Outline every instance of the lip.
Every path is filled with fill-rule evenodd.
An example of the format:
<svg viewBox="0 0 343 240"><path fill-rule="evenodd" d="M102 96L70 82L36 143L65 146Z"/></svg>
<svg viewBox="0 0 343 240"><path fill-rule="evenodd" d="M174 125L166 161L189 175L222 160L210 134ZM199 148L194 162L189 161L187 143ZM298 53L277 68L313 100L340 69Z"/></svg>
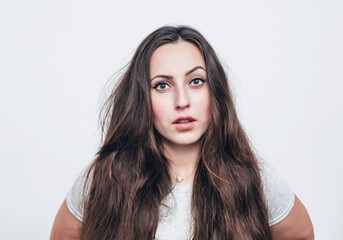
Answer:
<svg viewBox="0 0 343 240"><path fill-rule="evenodd" d="M177 122L184 120L190 120L188 121L193 122L197 120L195 119L190 116L182 116L178 118L171 124L181 124Z"/></svg>
<svg viewBox="0 0 343 240"><path fill-rule="evenodd" d="M178 118L172 123L174 125L176 129L181 130L189 130L193 128L195 124L196 121L197 120L189 116L182 116ZM191 122L183 123L179 123L177 122L181 121L184 120L188 120Z"/></svg>

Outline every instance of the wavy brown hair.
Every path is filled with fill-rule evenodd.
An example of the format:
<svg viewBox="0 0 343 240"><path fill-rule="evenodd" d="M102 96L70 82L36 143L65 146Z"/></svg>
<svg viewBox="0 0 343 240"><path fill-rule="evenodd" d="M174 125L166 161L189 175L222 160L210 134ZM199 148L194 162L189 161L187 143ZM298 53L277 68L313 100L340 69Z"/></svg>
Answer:
<svg viewBox="0 0 343 240"><path fill-rule="evenodd" d="M208 85L211 96L211 111L212 117L208 129L201 140L202 148L193 184L191 211L194 222L193 231L193 239L199 240L210 239L272 239L268 222L267 211L263 195L262 184L258 164L247 137L238 120L225 72L213 49L204 37L196 30L186 26L171 27L167 26L158 29L145 38L136 51L125 72L107 102L104 124L105 129L103 143L89 169L87 182L90 182L85 200L82 239L147 239L154 239L159 220L159 211L162 201L172 191L171 178L168 171L168 162L164 155L160 136L153 126L153 117L150 96L149 65L151 56L156 49L165 44L175 42L181 39L193 43L200 49L205 61Z"/></svg>

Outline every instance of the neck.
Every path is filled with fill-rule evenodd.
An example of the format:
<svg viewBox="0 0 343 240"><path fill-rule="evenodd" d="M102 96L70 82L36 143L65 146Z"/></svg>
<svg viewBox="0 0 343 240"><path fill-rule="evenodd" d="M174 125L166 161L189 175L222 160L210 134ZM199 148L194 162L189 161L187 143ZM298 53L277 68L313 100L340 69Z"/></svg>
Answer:
<svg viewBox="0 0 343 240"><path fill-rule="evenodd" d="M190 145L176 145L168 143L163 143L164 149L164 154L168 160L170 169L169 170L170 175L172 178L172 184L188 184L192 183L195 172L200 156L200 144L198 143ZM178 181L175 179L179 177L182 178L182 181Z"/></svg>

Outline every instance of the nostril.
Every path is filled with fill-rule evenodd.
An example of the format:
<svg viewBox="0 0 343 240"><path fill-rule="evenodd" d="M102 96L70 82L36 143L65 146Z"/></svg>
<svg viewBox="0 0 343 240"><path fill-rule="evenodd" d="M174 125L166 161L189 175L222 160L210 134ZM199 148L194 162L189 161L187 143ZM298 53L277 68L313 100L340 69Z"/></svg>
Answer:
<svg viewBox="0 0 343 240"><path fill-rule="evenodd" d="M189 104L186 104L182 105L180 104L175 107L178 109L182 109L180 110L185 109L189 107Z"/></svg>

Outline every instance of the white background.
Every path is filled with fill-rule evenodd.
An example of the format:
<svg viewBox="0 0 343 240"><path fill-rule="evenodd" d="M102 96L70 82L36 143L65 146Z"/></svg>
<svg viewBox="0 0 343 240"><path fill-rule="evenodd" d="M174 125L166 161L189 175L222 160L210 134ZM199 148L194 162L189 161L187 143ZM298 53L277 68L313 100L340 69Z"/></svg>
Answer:
<svg viewBox="0 0 343 240"><path fill-rule="evenodd" d="M0 239L48 239L55 215L75 177L92 160L99 145L98 115L103 97L104 87L113 74L129 60L140 41L153 30L165 24L188 24L200 30L213 46L224 63L228 68L240 118L259 155L272 163L285 178L306 206L314 224L316 239L340 239L342 230L343 176L342 151L343 121L342 98L343 27L342 2L326 0L314 1L295 0L287 1L264 0L236 1L111 1L61 0L57 1L37 0L0 1L0 219Z"/></svg>

